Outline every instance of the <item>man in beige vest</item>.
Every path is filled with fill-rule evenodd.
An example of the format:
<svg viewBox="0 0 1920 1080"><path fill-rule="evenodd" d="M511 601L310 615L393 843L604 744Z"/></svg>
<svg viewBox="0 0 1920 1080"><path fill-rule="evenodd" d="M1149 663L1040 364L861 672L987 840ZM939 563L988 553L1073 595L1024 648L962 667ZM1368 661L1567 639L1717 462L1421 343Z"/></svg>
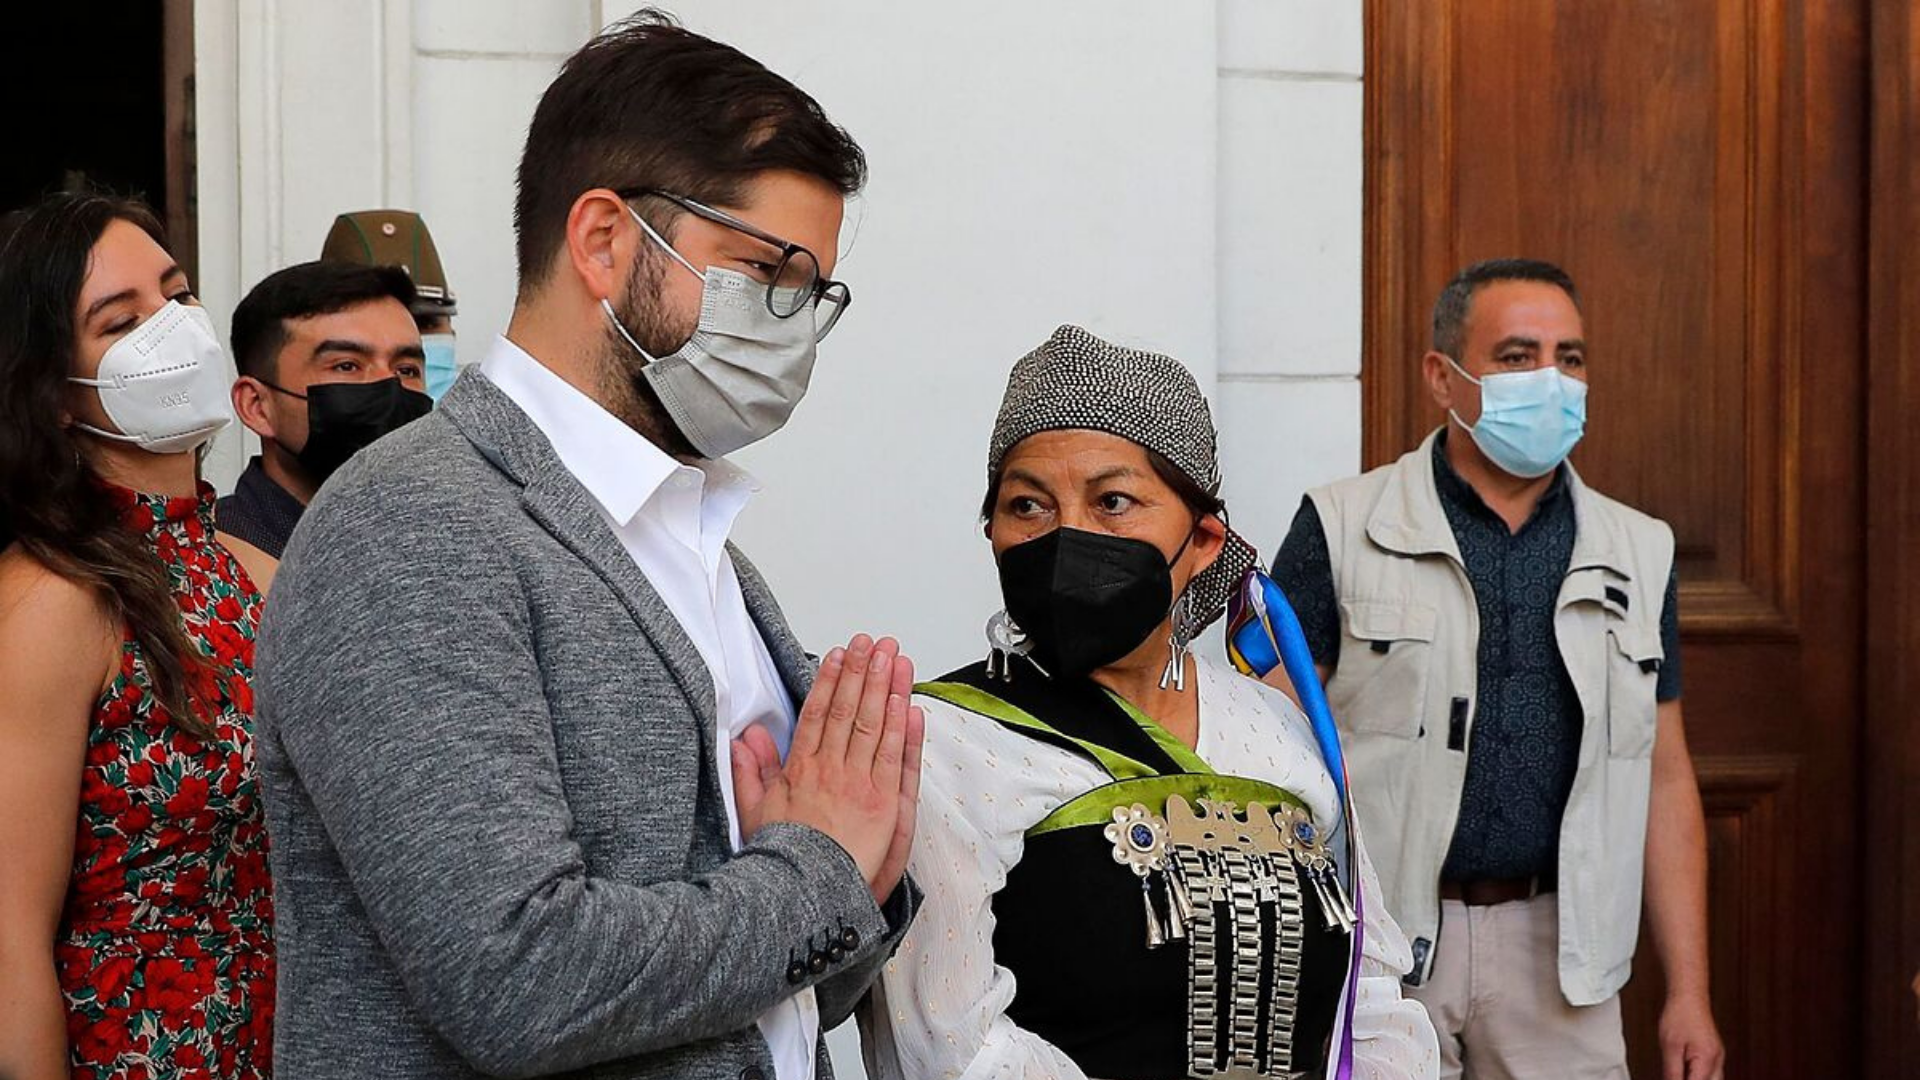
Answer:
<svg viewBox="0 0 1920 1080"><path fill-rule="evenodd" d="M1426 1005L1439 1034L1446 1078L1626 1077L1618 992L1630 976L1643 899L1668 989L1660 1027L1666 1080L1718 1080L1723 1054L1707 995L1704 818L1682 724L1672 531L1662 522L1588 489L1565 458L1585 429L1587 352L1577 291L1563 270L1519 259L1479 263L1459 273L1438 299L1424 378L1450 422L1396 463L1309 493L1273 568L1299 612L1344 737L1350 778L1388 906L1414 944L1410 993Z"/></svg>

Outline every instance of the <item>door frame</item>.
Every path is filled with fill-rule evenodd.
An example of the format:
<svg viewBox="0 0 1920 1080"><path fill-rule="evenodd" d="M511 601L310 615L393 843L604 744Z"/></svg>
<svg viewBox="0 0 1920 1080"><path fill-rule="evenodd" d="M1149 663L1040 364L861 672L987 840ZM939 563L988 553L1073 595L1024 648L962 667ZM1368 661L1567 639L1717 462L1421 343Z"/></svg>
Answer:
<svg viewBox="0 0 1920 1080"><path fill-rule="evenodd" d="M164 102L166 205L158 208L164 216L171 252L191 282L199 284L198 249L193 4L191 0L163 0L162 89Z"/></svg>
<svg viewBox="0 0 1920 1080"><path fill-rule="evenodd" d="M1863 815L1866 886L1861 997L1869 1076L1896 1076L1920 1063L1920 1024L1908 985L1920 968L1920 421L1920 164L1920 18L1907 0L1870 0L1871 101L1869 227L1867 502L1866 714L1863 747Z"/></svg>

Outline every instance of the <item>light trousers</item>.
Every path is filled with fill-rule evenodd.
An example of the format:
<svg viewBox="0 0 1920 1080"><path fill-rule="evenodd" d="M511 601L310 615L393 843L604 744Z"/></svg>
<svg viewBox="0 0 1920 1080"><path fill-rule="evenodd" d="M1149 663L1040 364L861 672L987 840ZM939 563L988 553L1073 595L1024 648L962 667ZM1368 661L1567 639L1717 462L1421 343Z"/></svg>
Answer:
<svg viewBox="0 0 1920 1080"><path fill-rule="evenodd" d="M1453 900L1443 901L1438 951L1427 983L1405 991L1427 1008L1439 1038L1443 1080L1627 1080L1625 1048L1618 995L1593 1006L1569 1006L1560 988L1557 969L1558 917L1556 894L1548 893L1526 900L1474 908Z"/></svg>

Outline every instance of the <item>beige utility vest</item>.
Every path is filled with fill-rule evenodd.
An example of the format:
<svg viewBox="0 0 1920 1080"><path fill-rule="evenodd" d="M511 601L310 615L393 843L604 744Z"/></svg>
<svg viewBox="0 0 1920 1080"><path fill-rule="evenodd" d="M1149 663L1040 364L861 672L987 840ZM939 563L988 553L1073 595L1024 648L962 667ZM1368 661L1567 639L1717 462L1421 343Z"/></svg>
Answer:
<svg viewBox="0 0 1920 1080"><path fill-rule="evenodd" d="M1437 432L1398 462L1309 493L1324 526L1341 617L1340 659L1326 690L1343 739L1354 798L1388 908L1414 945L1413 984L1429 977L1440 926L1439 879L1455 830L1478 702L1478 611L1465 567L1437 490L1432 458ZM1664 659L1659 624L1675 544L1667 524L1592 491L1567 466L1578 534L1553 617L1558 646L1584 714L1578 766L1561 827L1558 879L1560 985L1567 1000L1576 1007L1605 1001L1625 985L1637 939L1656 715L1656 672Z"/></svg>

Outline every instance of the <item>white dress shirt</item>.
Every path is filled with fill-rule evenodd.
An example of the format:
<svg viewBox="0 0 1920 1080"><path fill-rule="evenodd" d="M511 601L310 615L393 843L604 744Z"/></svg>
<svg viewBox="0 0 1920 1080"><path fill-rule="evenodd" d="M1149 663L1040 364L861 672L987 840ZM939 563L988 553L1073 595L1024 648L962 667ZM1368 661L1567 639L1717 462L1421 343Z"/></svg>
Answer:
<svg viewBox="0 0 1920 1080"><path fill-rule="evenodd" d="M503 336L481 363L481 373L525 412L551 443L559 459L594 499L613 532L696 646L714 682L718 776L736 851L742 842L730 766L732 741L755 723L767 728L785 756L796 719L794 705L746 605L726 544L731 527L758 486L746 472L722 460L679 462ZM820 1014L811 987L777 1004L758 1019L780 1080L813 1080Z"/></svg>
<svg viewBox="0 0 1920 1080"><path fill-rule="evenodd" d="M1078 755L1017 733L998 722L929 697L915 696L927 716L919 812L910 869L926 896L896 956L886 966L865 1023L869 1073L876 1079L1085 1080L1084 1073L1059 1049L1005 1015L1015 995L1015 975L994 961L992 900L1023 855L1026 831L1062 804L1112 780L1094 764ZM1280 692L1196 655L1199 731L1196 753L1218 772L1263 780L1299 795L1318 822L1340 821L1335 791L1306 717ZM1400 994L1400 976L1412 965L1408 941L1375 898L1381 894L1371 862L1360 849L1366 935L1354 1019L1356 1080L1411 1080L1437 1077L1439 1062L1435 1034L1423 1006Z"/></svg>

